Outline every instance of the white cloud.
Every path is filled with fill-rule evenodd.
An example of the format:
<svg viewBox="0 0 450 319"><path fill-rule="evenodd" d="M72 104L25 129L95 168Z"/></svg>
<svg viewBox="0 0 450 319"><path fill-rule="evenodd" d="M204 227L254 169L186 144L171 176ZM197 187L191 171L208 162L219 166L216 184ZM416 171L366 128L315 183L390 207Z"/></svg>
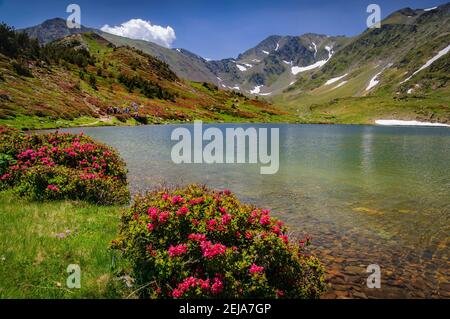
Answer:
<svg viewBox="0 0 450 319"><path fill-rule="evenodd" d="M101 29L102 31L116 35L133 39L143 40L155 43L169 48L173 42L176 38L175 32L173 28L169 26L165 27L160 26L156 25L152 25L150 21L145 21L141 19L132 19L128 21L123 23L119 26L111 27L108 25L103 26Z"/></svg>

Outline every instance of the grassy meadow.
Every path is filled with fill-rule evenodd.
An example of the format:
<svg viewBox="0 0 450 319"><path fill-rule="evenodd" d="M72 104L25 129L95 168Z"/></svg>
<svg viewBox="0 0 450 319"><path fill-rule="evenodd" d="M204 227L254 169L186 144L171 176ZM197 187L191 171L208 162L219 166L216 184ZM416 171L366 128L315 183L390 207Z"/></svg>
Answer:
<svg viewBox="0 0 450 319"><path fill-rule="evenodd" d="M120 207L102 207L74 201L44 202L31 202L17 197L10 191L0 192L0 299L32 298L47 299L76 298L114 298L120 296L114 288L116 280L111 279L114 269L120 264L120 260L109 248L111 241L117 236L121 209ZM66 283L68 275L67 268L69 264L78 264L81 268L81 289L68 289Z"/></svg>

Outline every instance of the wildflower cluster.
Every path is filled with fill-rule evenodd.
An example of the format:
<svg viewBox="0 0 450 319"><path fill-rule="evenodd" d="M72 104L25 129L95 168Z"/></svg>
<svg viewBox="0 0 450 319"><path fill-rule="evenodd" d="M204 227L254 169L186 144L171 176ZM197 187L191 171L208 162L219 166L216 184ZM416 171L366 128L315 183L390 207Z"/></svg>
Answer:
<svg viewBox="0 0 450 319"><path fill-rule="evenodd" d="M129 195L127 188L125 164L113 149L98 143L82 134L78 135L58 133L26 135L14 130L4 128L0 128L0 156L8 157L7 163L3 165L0 174L1 188L14 187L21 195L37 199L76 199L85 200L99 204L119 204L128 203Z"/></svg>
<svg viewBox="0 0 450 319"><path fill-rule="evenodd" d="M132 207L123 214L120 235L113 243L113 248L121 250L132 266L131 276L135 278L139 287L146 287L139 290L142 298L318 298L324 290L324 269L320 262L309 251L309 239L296 240L288 237L286 225L270 215L270 211L243 204L229 191L213 191L202 186L192 185L182 189L155 191L144 196L137 196Z"/></svg>

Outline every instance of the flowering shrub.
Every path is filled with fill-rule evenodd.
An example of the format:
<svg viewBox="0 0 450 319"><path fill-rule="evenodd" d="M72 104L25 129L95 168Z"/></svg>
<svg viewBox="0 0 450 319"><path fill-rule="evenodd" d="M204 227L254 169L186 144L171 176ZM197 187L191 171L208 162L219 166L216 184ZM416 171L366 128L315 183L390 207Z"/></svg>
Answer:
<svg viewBox="0 0 450 319"><path fill-rule="evenodd" d="M57 133L53 133L41 135L26 135L18 131L0 127L0 157L1 161L0 188L14 187L20 195L39 200L74 199L87 201L93 203L104 205L129 203L129 193L127 187L125 164L113 149L98 143L82 134L78 135Z"/></svg>
<svg viewBox="0 0 450 319"><path fill-rule="evenodd" d="M197 185L193 185L173 191L156 191L144 196L137 196L132 207L123 214L120 235L112 244L113 248L121 250L126 258L131 261L132 275L139 286L142 298L317 298L324 292L324 269L317 258L308 253L309 239L295 241L287 236L287 229L282 222L270 216L270 212L240 203L235 196L228 191L216 192Z"/></svg>

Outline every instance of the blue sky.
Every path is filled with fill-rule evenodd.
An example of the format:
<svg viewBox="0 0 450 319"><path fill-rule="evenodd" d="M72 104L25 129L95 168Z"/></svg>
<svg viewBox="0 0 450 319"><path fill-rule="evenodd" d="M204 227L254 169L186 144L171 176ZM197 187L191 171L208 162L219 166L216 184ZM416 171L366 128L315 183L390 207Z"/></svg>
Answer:
<svg viewBox="0 0 450 319"><path fill-rule="evenodd" d="M175 30L176 40L172 43L172 47L182 47L207 58L217 59L236 56L247 49L254 46L269 35L300 35L308 32L321 33L329 35L355 35L364 30L367 17L366 9L368 4L377 2L381 7L383 17L398 9L406 7L419 8L428 8L445 3L445 0L258 0L150 0L146 1L122 0L74 0L68 1L60 0L38 1L0 0L0 20L17 28L21 28L38 24L49 18L60 17L65 18L69 15L65 12L68 4L73 3L80 4L82 11L82 25L99 28L106 24L115 26L132 19L139 18L164 27L170 26Z"/></svg>

